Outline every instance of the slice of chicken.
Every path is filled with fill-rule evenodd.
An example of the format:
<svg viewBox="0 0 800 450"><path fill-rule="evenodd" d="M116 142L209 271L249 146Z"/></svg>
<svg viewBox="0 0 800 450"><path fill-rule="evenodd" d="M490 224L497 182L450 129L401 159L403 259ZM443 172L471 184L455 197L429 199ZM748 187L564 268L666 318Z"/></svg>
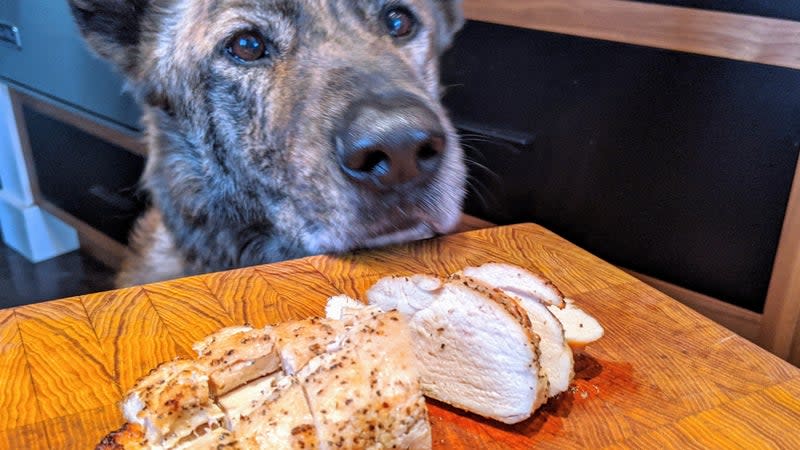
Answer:
<svg viewBox="0 0 800 450"><path fill-rule="evenodd" d="M394 448L431 449L431 435L424 398L420 390L418 368L412 353L411 341L403 319L397 312L381 313L374 309L367 309L348 328L338 349L318 355L299 371L298 378L303 386L314 419L319 446L323 449L341 448L380 449Z"/></svg>
<svg viewBox="0 0 800 450"><path fill-rule="evenodd" d="M223 410L226 416L226 428L230 430L236 431L240 422L249 420L253 413L266 401L276 396L279 381L285 377L281 372L278 372L250 382L226 394L218 399L218 404Z"/></svg>
<svg viewBox="0 0 800 450"><path fill-rule="evenodd" d="M342 322L316 318L287 322L275 326L273 333L284 373L289 374L294 374L307 364L310 359L326 351L331 346L337 346L346 325Z"/></svg>
<svg viewBox="0 0 800 450"><path fill-rule="evenodd" d="M168 450L249 450L248 447L243 446L236 435L223 427L218 427L208 430L202 430L198 434L185 438L174 447Z"/></svg>
<svg viewBox="0 0 800 450"><path fill-rule="evenodd" d="M366 294L369 302L383 309L396 309L407 318L414 352L419 362L423 392L429 396L465 410L506 423L516 423L526 419L545 401L548 390L546 375L541 371L538 347L540 337L533 331L528 315L516 300L496 290L491 290L469 278L456 276L444 283L435 278L418 275L413 277L387 277L378 281Z"/></svg>
<svg viewBox="0 0 800 450"><path fill-rule="evenodd" d="M272 328L253 329L249 325L224 328L193 345L193 349L198 353L198 362L207 365L211 384L214 394L220 396L250 381L278 371L280 367L280 359L272 337Z"/></svg>
<svg viewBox="0 0 800 450"><path fill-rule="evenodd" d="M579 349L586 345L599 339L603 336L604 330L597 320L575 305L574 301L565 299L559 290L548 280L523 268L503 263L488 263L477 267L467 267L461 273L493 287L501 289L507 294L525 301L523 305L531 305L533 301L543 302L562 324L566 341L574 349Z"/></svg>
<svg viewBox="0 0 800 450"><path fill-rule="evenodd" d="M506 293L515 297L541 301L547 304L561 308L565 306L563 294L552 282L543 276L514 265L503 263L487 263L477 267L466 267L460 273L502 290Z"/></svg>
<svg viewBox="0 0 800 450"><path fill-rule="evenodd" d="M146 441L149 446L170 448L185 438L194 434L196 430L207 427L211 429L220 426L224 419L224 413L214 402L210 396L209 381L205 365L196 361L184 360L177 360L163 364L138 381L123 402L122 408L125 419L130 423L140 426L143 430Z"/></svg>
<svg viewBox="0 0 800 450"><path fill-rule="evenodd" d="M567 343L562 324L548 307L537 301L526 299L519 299L521 305L526 311L531 322L532 329L540 336L539 350L541 355L540 364L549 384L547 397L553 397L567 390L574 376L574 363L572 349Z"/></svg>
<svg viewBox="0 0 800 450"><path fill-rule="evenodd" d="M592 343L603 337L604 333L604 329L597 319L590 315L580 308L576 306L574 300L568 298L564 300L566 305L563 309L548 306L548 308L558 319L564 327L565 335L565 339L574 350L580 350L587 345Z"/></svg>
<svg viewBox="0 0 800 450"><path fill-rule="evenodd" d="M398 312L384 313L376 307L362 306L346 309L341 321L309 319L257 330L247 326L225 328L194 345L200 357L193 361L181 360L165 363L140 380L124 401L124 414L129 423L103 440L99 448L162 449L247 448L296 449L345 447L375 449L394 448L431 449L430 423L419 383L419 375L406 326ZM281 358L286 362L286 369L298 375L287 375L279 368Z"/></svg>
<svg viewBox="0 0 800 450"><path fill-rule="evenodd" d="M291 376L282 376L276 380L274 389L269 397L265 398L247 415L243 415L236 427L235 431L241 440L240 445L247 449L296 450L305 449L317 449L318 445L313 417L310 411L302 388L295 378Z"/></svg>
<svg viewBox="0 0 800 450"><path fill-rule="evenodd" d="M557 309L529 296L516 296L504 290L508 295L515 296L527 314L534 332L540 336L539 349L541 356L540 363L542 370L546 376L549 384L547 396L553 397L567 390L574 375L574 366L573 353L565 338L565 333L561 322L549 308ZM480 270L471 270L477 268L467 268L464 273L481 274ZM490 289L494 288L481 280L479 281Z"/></svg>
<svg viewBox="0 0 800 450"><path fill-rule="evenodd" d="M349 316L366 306L365 304L349 296L343 294L341 295L333 296L328 299L326 303L325 313L327 318L335 320L344 320L346 316Z"/></svg>

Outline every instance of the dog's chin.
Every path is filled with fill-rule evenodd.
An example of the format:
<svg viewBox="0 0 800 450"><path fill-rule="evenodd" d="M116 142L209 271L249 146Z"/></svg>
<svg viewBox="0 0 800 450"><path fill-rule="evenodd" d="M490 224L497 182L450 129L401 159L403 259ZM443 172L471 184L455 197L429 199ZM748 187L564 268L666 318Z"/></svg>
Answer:
<svg viewBox="0 0 800 450"><path fill-rule="evenodd" d="M449 233L456 227L460 219L460 214L451 214L438 220L426 219L398 226L396 224L387 230L370 230L369 237L357 243L356 247L365 248L370 248L379 247L431 238L435 236Z"/></svg>
<svg viewBox="0 0 800 450"><path fill-rule="evenodd" d="M379 247L413 241L434 237L436 233L430 226L424 223L419 223L418 225L403 229L387 232L374 237L369 238L365 240L358 246L364 248L368 248Z"/></svg>
<svg viewBox="0 0 800 450"><path fill-rule="evenodd" d="M443 216L436 219L426 218L400 223L396 223L386 226L375 225L375 227L368 227L348 237L336 236L325 234L307 235L305 241L306 250L309 254L342 253L359 249L374 248L426 239L451 232L457 225L460 219L460 213Z"/></svg>

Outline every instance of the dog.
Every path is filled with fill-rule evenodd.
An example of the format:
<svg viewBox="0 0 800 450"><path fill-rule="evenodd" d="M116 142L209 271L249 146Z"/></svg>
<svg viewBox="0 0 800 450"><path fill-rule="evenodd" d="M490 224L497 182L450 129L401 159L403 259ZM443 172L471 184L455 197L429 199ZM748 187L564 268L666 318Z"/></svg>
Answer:
<svg viewBox="0 0 800 450"><path fill-rule="evenodd" d="M148 157L141 183L152 203L135 225L130 240L132 255L125 261L116 281L119 287L318 254L339 253L426 238L451 231L458 223L466 187L466 167L458 136L441 103L438 60L464 22L459 0L68 0L84 39L95 52L115 65L126 76L128 88L142 105Z"/></svg>

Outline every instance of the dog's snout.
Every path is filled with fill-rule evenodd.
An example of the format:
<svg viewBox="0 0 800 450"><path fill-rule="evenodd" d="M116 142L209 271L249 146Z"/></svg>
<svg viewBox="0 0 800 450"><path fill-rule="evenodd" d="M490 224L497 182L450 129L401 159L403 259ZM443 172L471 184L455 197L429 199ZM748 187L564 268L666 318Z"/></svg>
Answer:
<svg viewBox="0 0 800 450"><path fill-rule="evenodd" d="M351 179L377 189L387 189L408 184L423 183L437 172L446 146L445 134L435 113L421 102L404 98L395 100L377 99L358 102L351 107L336 135L336 149L342 171Z"/></svg>

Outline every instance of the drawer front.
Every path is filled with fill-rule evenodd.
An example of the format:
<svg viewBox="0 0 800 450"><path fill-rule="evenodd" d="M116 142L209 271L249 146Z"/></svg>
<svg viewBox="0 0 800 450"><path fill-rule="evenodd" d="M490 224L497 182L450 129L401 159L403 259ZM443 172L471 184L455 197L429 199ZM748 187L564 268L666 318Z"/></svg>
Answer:
<svg viewBox="0 0 800 450"><path fill-rule="evenodd" d="M23 117L29 140L35 173L41 196L54 205L117 241L126 245L131 225L144 209L147 203L145 196L138 188L138 182L144 167L144 158L63 122L23 105Z"/></svg>

